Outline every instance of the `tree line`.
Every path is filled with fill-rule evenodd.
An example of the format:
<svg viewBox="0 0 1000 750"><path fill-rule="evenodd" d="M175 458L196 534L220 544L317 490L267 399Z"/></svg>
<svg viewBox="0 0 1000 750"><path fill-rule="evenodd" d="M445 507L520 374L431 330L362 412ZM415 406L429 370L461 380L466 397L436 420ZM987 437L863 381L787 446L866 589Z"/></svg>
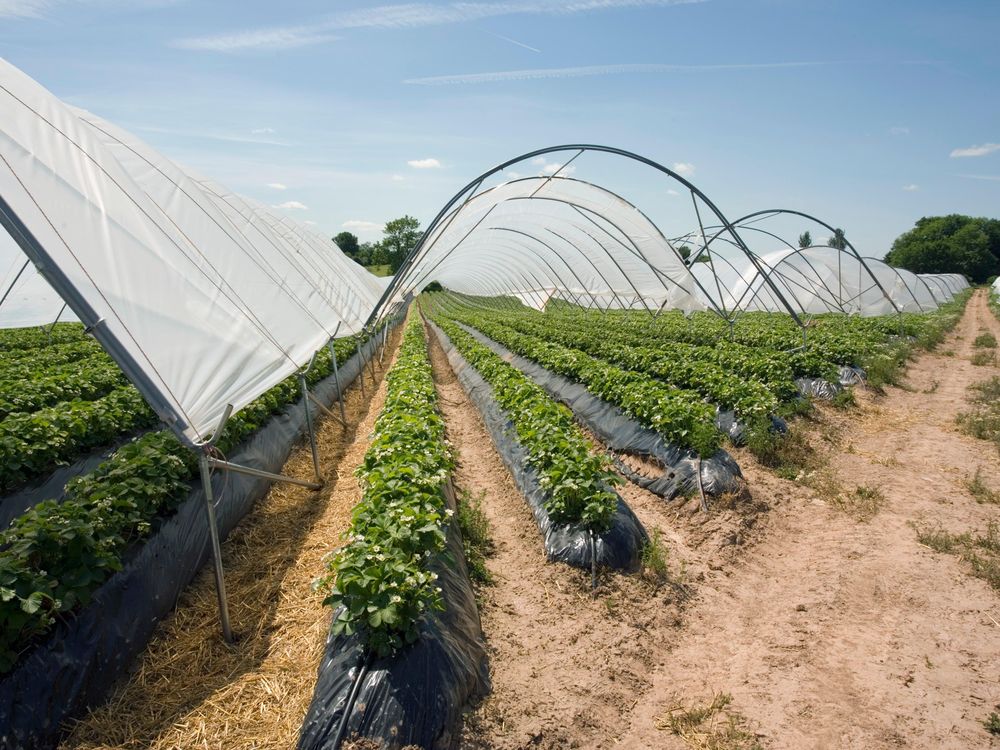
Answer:
<svg viewBox="0 0 1000 750"><path fill-rule="evenodd" d="M351 232L345 231L338 234L333 238L334 243L351 259L363 266L388 266L389 274L396 274L409 252L419 241L422 235L417 218L407 215L388 222L384 226L382 239L375 242L359 243L359 238Z"/></svg>

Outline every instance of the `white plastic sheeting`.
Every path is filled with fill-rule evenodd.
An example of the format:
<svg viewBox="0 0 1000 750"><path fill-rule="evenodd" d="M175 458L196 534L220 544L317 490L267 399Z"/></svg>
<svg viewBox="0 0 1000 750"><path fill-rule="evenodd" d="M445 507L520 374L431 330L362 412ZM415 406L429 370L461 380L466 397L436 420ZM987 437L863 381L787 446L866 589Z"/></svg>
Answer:
<svg viewBox="0 0 1000 750"><path fill-rule="evenodd" d="M920 312L934 309L938 302L916 275L890 266L879 260L868 258L862 263L854 254L823 245L803 249L787 247L758 255L763 273L748 261L744 254L726 245L718 245L707 254L708 262L694 263L690 268L713 303L726 309L780 311L786 307L763 278L766 274L784 298L799 312L811 314L837 312L867 316L889 315L897 311Z"/></svg>
<svg viewBox="0 0 1000 750"><path fill-rule="evenodd" d="M216 428L228 403L237 410L305 364L332 334L345 335L359 330L377 300L380 287L331 243L258 206L224 209L236 199L215 194L140 141L87 114L75 112L14 67L0 59L0 219L22 247L149 400L160 416L193 444L202 440Z"/></svg>
<svg viewBox="0 0 1000 750"><path fill-rule="evenodd" d="M689 311L705 309L705 302L697 295L697 283L678 253L651 221L633 205L602 187L575 178L541 176L516 179L483 191L453 209L428 233L420 253L397 295L435 280L454 291L471 294L512 295L537 308L553 295L582 305L618 308L671 308Z"/></svg>

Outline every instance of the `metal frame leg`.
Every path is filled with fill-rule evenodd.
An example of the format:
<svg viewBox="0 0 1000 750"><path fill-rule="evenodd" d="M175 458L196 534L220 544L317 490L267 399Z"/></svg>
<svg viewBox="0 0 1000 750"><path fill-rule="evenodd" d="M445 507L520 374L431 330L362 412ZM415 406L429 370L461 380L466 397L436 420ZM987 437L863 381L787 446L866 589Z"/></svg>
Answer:
<svg viewBox="0 0 1000 750"><path fill-rule="evenodd" d="M322 477L320 469L316 438L310 406L310 395L306 378L305 373L300 373L300 383L303 400L303 407L305 411L305 418L308 431L315 475L318 482L322 482Z"/></svg>
<svg viewBox="0 0 1000 750"><path fill-rule="evenodd" d="M209 459L208 455L202 451L199 455L199 465L205 499L205 504L211 544L221 625L224 639L228 643L233 643L234 639L230 623L223 568L221 556L221 549L211 481Z"/></svg>
<svg viewBox="0 0 1000 750"><path fill-rule="evenodd" d="M339 376L338 363L334 345L332 341L329 344L329 351L330 349L333 372L337 389L339 406L342 422L346 425L346 418L344 398L344 394Z"/></svg>

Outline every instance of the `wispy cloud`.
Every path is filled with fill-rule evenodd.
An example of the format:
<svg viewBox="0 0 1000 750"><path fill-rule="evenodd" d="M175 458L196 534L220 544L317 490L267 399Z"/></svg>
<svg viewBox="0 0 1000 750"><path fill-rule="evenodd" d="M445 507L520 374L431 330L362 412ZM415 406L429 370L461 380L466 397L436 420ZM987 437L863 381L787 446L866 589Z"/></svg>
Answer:
<svg viewBox="0 0 1000 750"><path fill-rule="evenodd" d="M268 134L273 134L276 132L273 128L267 127L262 127L250 130L251 134L257 135Z"/></svg>
<svg viewBox="0 0 1000 750"><path fill-rule="evenodd" d="M144 132L155 133L186 138L199 139L236 143L264 145L287 147L292 145L288 142L257 136L248 136L207 131L199 131L175 129L144 125L137 125L132 129Z"/></svg>
<svg viewBox="0 0 1000 750"><path fill-rule="evenodd" d="M985 143L981 145L976 145L966 148L958 148L951 151L950 157L954 158L969 157L977 157L987 155L1000 149L1000 144L994 143Z"/></svg>
<svg viewBox="0 0 1000 750"><path fill-rule="evenodd" d="M695 167L692 163L677 162L673 164L673 171L684 177L689 177L694 175L695 171Z"/></svg>
<svg viewBox="0 0 1000 750"><path fill-rule="evenodd" d="M905 126L894 126L889 129L889 133L894 136L907 135L910 133L910 128Z"/></svg>
<svg viewBox="0 0 1000 750"><path fill-rule="evenodd" d="M405 178L402 175L398 174L394 174L391 176L391 180L395 182L399 182L404 181Z"/></svg>
<svg viewBox="0 0 1000 750"><path fill-rule="evenodd" d="M363 28L387 29L414 28L467 22L512 15L568 15L587 12L634 8L647 8L700 3L707 0L503 0L494 2L451 2L439 5L427 3L410 3L378 6L335 13L310 24L241 30L214 35L179 39L172 42L173 46L188 49L222 52L287 49L328 42L337 38L333 32Z"/></svg>
<svg viewBox="0 0 1000 750"><path fill-rule="evenodd" d="M283 191L287 189L287 186L282 183L273 182L275 183L267 183L267 187L277 190Z"/></svg>
<svg viewBox="0 0 1000 750"><path fill-rule="evenodd" d="M833 61L794 61L789 62L720 64L623 64L515 70L425 77L403 80L404 84L421 85L476 84L510 81L631 74L665 74L669 73L754 70L814 67L845 64Z"/></svg>
<svg viewBox="0 0 1000 750"><path fill-rule="evenodd" d="M667 194L671 196L678 196L680 195L679 191L672 189L667 189Z"/></svg>
<svg viewBox="0 0 1000 750"><path fill-rule="evenodd" d="M274 208L288 210L308 210L308 206L298 201L291 200L272 206Z"/></svg>
<svg viewBox="0 0 1000 750"><path fill-rule="evenodd" d="M49 11L54 10L57 6L70 4L68 0L0 0L0 18L41 18L47 15ZM128 10L141 10L170 4L173 0L89 0L89 5L113 6ZM79 3L88 0L75 0Z"/></svg>
<svg viewBox="0 0 1000 750"><path fill-rule="evenodd" d="M330 33L317 30L315 26L291 26L241 31L212 36L179 39L172 42L172 46L182 49L228 53L249 50L272 51L290 49L335 41L337 37Z"/></svg>
<svg viewBox="0 0 1000 750"><path fill-rule="evenodd" d="M919 186L916 184L907 184L902 187L902 191L913 192L919 191Z"/></svg>
<svg viewBox="0 0 1000 750"><path fill-rule="evenodd" d="M979 180L992 181L1000 181L1000 175L981 175L965 174L961 174L956 176L967 179Z"/></svg>
<svg viewBox="0 0 1000 750"><path fill-rule="evenodd" d="M511 38L492 32L486 32L490 35L498 39L528 50L537 53L541 53L541 50Z"/></svg>
<svg viewBox="0 0 1000 750"><path fill-rule="evenodd" d="M441 164L439 160L435 158L424 158L426 159L410 160L407 163L410 167L418 169L424 169L441 168Z"/></svg>

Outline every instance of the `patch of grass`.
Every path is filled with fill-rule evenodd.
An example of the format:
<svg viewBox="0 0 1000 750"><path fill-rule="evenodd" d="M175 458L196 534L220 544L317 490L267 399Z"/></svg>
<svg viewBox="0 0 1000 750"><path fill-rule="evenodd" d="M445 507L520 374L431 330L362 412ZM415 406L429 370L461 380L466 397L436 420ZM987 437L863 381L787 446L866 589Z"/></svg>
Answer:
<svg viewBox="0 0 1000 750"><path fill-rule="evenodd" d="M967 533L953 534L942 529L917 528L917 538L919 542L938 552L957 555L968 567L971 574L986 581L993 589L1000 591L1000 523L991 520L984 534Z"/></svg>
<svg viewBox="0 0 1000 750"><path fill-rule="evenodd" d="M392 274L391 266L387 264L380 265L373 265L365 267L368 271L377 276L384 277L391 276Z"/></svg>
<svg viewBox="0 0 1000 750"><path fill-rule="evenodd" d="M997 348L997 342L996 338L992 333L986 332L981 332L975 339L973 343L974 347L981 348Z"/></svg>
<svg viewBox="0 0 1000 750"><path fill-rule="evenodd" d="M729 693L718 693L705 705L692 704L688 706L678 704L668 709L666 713L656 719L656 727L661 730L668 730L673 734L680 737L688 746L697 750L762 750L762 746L757 735L749 729L747 720L740 714L729 709L733 699Z"/></svg>
<svg viewBox="0 0 1000 750"><path fill-rule="evenodd" d="M816 454L805 438L802 432L792 426L786 434L775 433L767 422L749 427L746 436L746 445L748 449L761 464L774 470L779 477L786 479L795 479L799 474L812 468L817 464Z"/></svg>
<svg viewBox="0 0 1000 750"><path fill-rule="evenodd" d="M909 349L904 343L880 350L869 356L862 364L865 371L867 384L872 388L880 390L887 385L899 385L902 376L905 364L909 355Z"/></svg>
<svg viewBox="0 0 1000 750"><path fill-rule="evenodd" d="M996 712L991 712L987 719L983 722L985 730L989 733L996 736L1000 736L1000 715Z"/></svg>
<svg viewBox="0 0 1000 750"><path fill-rule="evenodd" d="M937 391L940 385L940 381L934 379L931 383L929 387L922 392L926 394L930 394Z"/></svg>
<svg viewBox="0 0 1000 750"><path fill-rule="evenodd" d="M831 403L835 408L844 409L851 407L856 406L856 401L853 388L844 388L838 392L831 401Z"/></svg>
<svg viewBox="0 0 1000 750"><path fill-rule="evenodd" d="M1000 493L996 492L986 485L981 476L981 467L977 467L975 474L964 482L966 488L979 503L1000 504Z"/></svg>
<svg viewBox="0 0 1000 750"><path fill-rule="evenodd" d="M949 349L947 350L943 350L939 353L943 356L948 357L952 357L956 356L954 350Z"/></svg>
<svg viewBox="0 0 1000 750"><path fill-rule="evenodd" d="M859 521L864 522L871 520L884 506L887 501L883 493L877 488L863 485L855 488L853 492L840 492L832 499L831 504Z"/></svg>
<svg viewBox="0 0 1000 750"><path fill-rule="evenodd" d="M463 491L458 503L457 518L462 535L464 554L468 564L470 577L475 584L488 585L492 583L492 577L484 561L494 552L494 544L490 533L489 522L482 508L483 496L474 496L467 491Z"/></svg>
<svg viewBox="0 0 1000 750"><path fill-rule="evenodd" d="M669 556L668 551L663 541L660 530L654 528L648 541L642 549L641 564L642 577L653 585L658 587L668 582L669 578L668 560Z"/></svg>
<svg viewBox="0 0 1000 750"><path fill-rule="evenodd" d="M995 376L970 386L968 399L974 406L973 411L960 413L956 416L956 421L961 431L975 438L993 441L1000 450L1000 377Z"/></svg>
<svg viewBox="0 0 1000 750"><path fill-rule="evenodd" d="M971 363L976 366L985 366L994 365L996 360L996 352L991 350L989 351L984 350L975 352L970 358Z"/></svg>

